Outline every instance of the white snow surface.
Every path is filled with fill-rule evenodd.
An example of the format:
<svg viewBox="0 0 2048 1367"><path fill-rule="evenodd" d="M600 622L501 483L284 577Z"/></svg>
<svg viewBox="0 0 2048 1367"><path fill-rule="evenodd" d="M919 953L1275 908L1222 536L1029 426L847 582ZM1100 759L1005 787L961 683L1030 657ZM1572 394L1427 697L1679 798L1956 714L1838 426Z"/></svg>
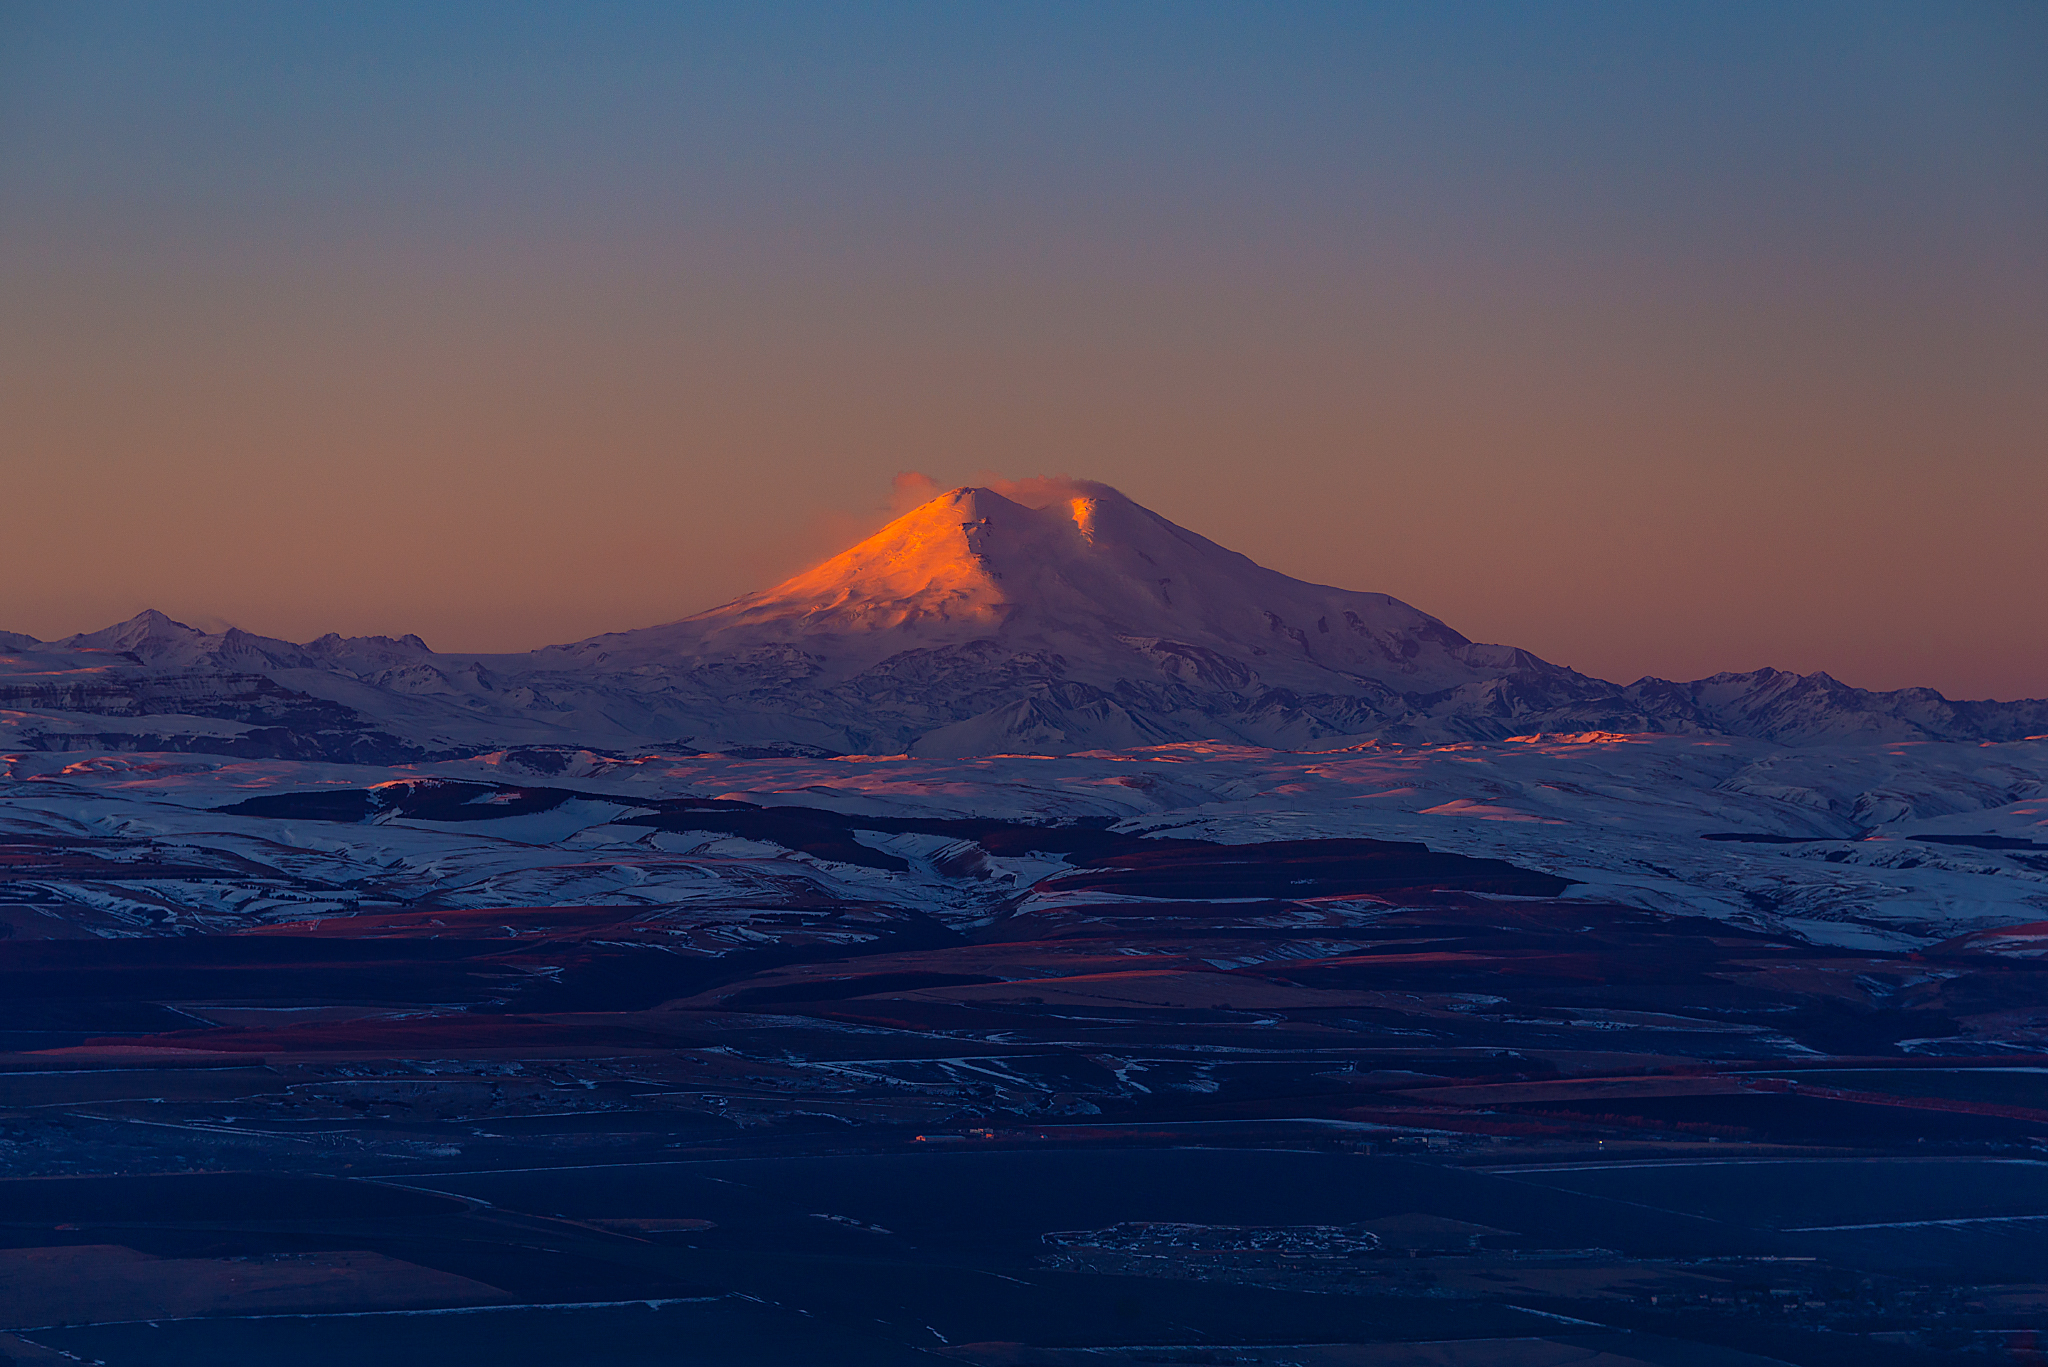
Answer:
<svg viewBox="0 0 2048 1367"><path fill-rule="evenodd" d="M436 653L417 637L324 637L300 645L238 630L205 633L156 613L52 643L0 632L0 747L24 750L174 750L389 764L538 744L633 752L655 746L721 753L906 753L932 758L1020 752L1063 754L1191 741L1326 751L1367 740L1438 742L1589 730L1747 736L1788 743L1915 740L2011 741L2048 733L2048 701L1953 702L1926 688L1870 693L1827 677L1763 670L1682 683L1647 678L1625 687L1579 674L1512 647L1473 643L1438 619L1387 596L1310 584L1273 572L1145 509L1106 486L1075 481L1042 508L973 487L942 494L832 560L771 589L677 622L511 656Z"/></svg>
<svg viewBox="0 0 2048 1367"><path fill-rule="evenodd" d="M1241 842L1334 836L1423 841L1433 849L1496 858L1577 880L1567 896L1726 919L1849 948L1907 948L1974 931L2048 921L2048 740L1990 744L1911 742L1788 747L1751 739L1590 733L1415 746L1381 742L1319 755L1199 742L1058 756L741 758L654 752L624 758L513 751L405 766L361 766L178 753L13 753L0 760L0 838L146 844L152 859L232 866L235 876L124 884L52 879L53 916L89 915L93 934L147 933L360 912L433 898L443 906L630 904L675 916L695 905L783 907L799 896L917 907L947 918L983 919L1059 866L1041 858L1005 861L979 881L940 876L929 861L947 841L870 833L861 840L912 860L908 874L837 864L757 842L612 824L658 798L720 798L878 816L984 816L1036 822L1110 817L1122 831ZM214 810L254 795L424 778L570 788L581 796L547 813L459 823L376 819L359 825L253 817ZM1702 839L1724 833L1801 838L1802 844ZM1982 848L1927 839L1994 838L2010 847Z"/></svg>
<svg viewBox="0 0 2048 1367"><path fill-rule="evenodd" d="M1084 485L1072 497L1033 509L987 489L959 488L932 500L837 557L774 588L666 626L609 635L543 654L617 668L687 659L729 658L796 644L819 660L816 684L840 683L907 649L936 650L992 641L1008 651L1052 653L1069 659L1068 677L1102 685L1126 675L1132 653L1171 677L1234 683L1240 674L1214 657L1249 655L1268 685L1328 688L1330 673L1388 679L1432 691L1494 678L1517 652L1473 644L1436 619L1385 595L1347 591L1293 580L1176 525L1102 485Z"/></svg>

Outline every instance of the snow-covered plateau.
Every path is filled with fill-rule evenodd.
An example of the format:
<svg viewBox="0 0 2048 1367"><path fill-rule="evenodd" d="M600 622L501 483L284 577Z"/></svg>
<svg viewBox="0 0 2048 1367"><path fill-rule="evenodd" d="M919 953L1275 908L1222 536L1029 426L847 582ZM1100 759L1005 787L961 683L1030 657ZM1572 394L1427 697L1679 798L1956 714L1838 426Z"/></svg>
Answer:
<svg viewBox="0 0 2048 1367"><path fill-rule="evenodd" d="M38 912L17 934L72 924L104 934L163 933L415 907L638 905L665 915L745 903L763 909L828 903L909 908L965 925L1033 897L1078 898L1038 884L1065 869L1057 855L959 858L962 840L861 828L862 819L982 817L1237 843L1343 836L1422 842L1433 850L1493 858L1574 881L1566 896L1713 917L1846 948L1903 949L1990 927L2048 921L2048 741L1788 747L1744 738L1591 734L1429 745L1381 743L1321 755L1196 743L1059 756L762 758L521 749L394 767L181 754L13 753L0 788L0 840L91 853L104 868L15 869L9 911ZM895 858L864 863L708 830L633 824L657 805L687 799L845 813L856 842ZM249 798L416 790L458 784L459 820L412 817L401 806L308 817ZM142 879L113 867L126 860L152 866Z"/></svg>
<svg viewBox="0 0 2048 1367"><path fill-rule="evenodd" d="M675 623L517 655L438 654L414 636L280 641L236 630L204 633L150 611L116 627L51 642L0 632L0 842L76 855L75 866L15 867L1 888L20 934L149 934L418 906L731 905L888 904L966 924L1026 898L1065 866L1054 856L960 858L939 835L849 829L887 859L849 862L770 841L631 823L660 803L711 799L867 817L989 818L1238 843L1333 836L1413 841L1573 880L1568 897L1711 915L1850 949L1902 949L1973 930L2048 920L2048 701L1952 702L1927 689L1876 694L1777 670L1616 686L1462 634L1396 599L1294 581L1172 524L1104 486L1080 484L1038 509L978 488L945 493L840 556L775 588ZM460 820L423 819L373 799L344 820L241 805L254 796L378 792L474 793Z"/></svg>

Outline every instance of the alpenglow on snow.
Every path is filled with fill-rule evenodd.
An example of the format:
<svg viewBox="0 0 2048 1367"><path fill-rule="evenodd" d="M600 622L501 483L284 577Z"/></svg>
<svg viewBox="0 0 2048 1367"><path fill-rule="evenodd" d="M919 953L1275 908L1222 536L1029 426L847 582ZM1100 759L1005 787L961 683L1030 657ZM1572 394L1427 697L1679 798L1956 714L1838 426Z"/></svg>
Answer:
<svg viewBox="0 0 2048 1367"><path fill-rule="evenodd" d="M1262 567L1096 483L1070 481L1040 507L972 486L942 493L836 557L772 588L675 622L520 654L438 654L417 637L325 637L300 645L242 632L204 633L151 611L108 629L51 642L0 632L0 699L7 743L21 749L171 750L384 763L535 745L777 754L1057 754L1202 739L1289 750L1334 750L1372 740L1435 741L1592 730L1747 735L1793 744L1838 739L2010 740L2048 732L2048 701L1953 702L1926 688L1867 693L1827 677L1764 670L1681 683L1649 678L1623 687L1554 665L1515 647L1474 643L1438 619L1386 595L1310 584Z"/></svg>

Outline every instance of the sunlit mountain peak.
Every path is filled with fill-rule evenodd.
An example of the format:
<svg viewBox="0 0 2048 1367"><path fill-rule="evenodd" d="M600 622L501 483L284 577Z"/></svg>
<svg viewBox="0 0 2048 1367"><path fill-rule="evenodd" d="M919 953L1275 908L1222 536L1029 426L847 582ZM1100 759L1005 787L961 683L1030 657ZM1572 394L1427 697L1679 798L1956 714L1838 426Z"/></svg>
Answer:
<svg viewBox="0 0 2048 1367"><path fill-rule="evenodd" d="M1382 594L1343 590L1292 579L1173 523L1105 485L1068 479L1026 483L1028 503L988 488L962 486L937 495L844 552L774 587L665 626L601 637L571 648L619 663L732 656L765 648L799 647L829 676L847 676L904 652L964 647L1059 658L1067 678L1128 678L1135 651L1147 672L1249 674L1289 686L1329 688L1332 674L1400 674L1433 687L1456 686L1497 672L1498 660L1466 660L1471 643L1437 619Z"/></svg>

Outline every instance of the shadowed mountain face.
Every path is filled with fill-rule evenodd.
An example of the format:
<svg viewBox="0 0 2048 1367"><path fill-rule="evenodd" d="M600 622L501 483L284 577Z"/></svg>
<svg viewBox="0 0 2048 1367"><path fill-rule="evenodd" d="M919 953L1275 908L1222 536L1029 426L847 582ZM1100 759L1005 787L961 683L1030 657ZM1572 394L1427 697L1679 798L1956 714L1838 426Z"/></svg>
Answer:
<svg viewBox="0 0 2048 1367"><path fill-rule="evenodd" d="M1832 740L2015 739L2048 731L2048 702L1952 702L1927 689L1871 694L1828 678L1766 670L1683 683L1649 679L1621 688L1507 647L1473 643L1439 620L1387 596L1309 584L1266 569L1149 511L1104 485L1076 483L1052 504L1031 508L983 488L957 488L910 512L859 545L781 585L674 623L514 656L439 655L416 637L324 638L300 645L240 632L203 633L151 611L118 626L52 643L0 634L0 708L10 713L8 743L26 749L171 749L379 762L524 744L679 745L703 750L913 754L1066 753L1185 740L1215 740L1284 749L1331 749L1368 740L1488 739L1540 731L1699 731L1801 743Z"/></svg>
<svg viewBox="0 0 2048 1367"><path fill-rule="evenodd" d="M1423 689L1453 687L1496 676L1516 652L1474 645L1444 623L1386 596L1305 584L1257 565L1144 509L1105 486L1083 486L1085 493L1032 509L985 489L959 488L918 508L845 553L772 589L668 626L601 637L568 649L571 657L616 663L723 658L796 644L819 662L819 684L850 679L909 648L936 652L993 644L1004 652L1061 656L1066 675L1100 684L1151 673L1209 688L1267 686L1330 687L1333 679L1371 678Z"/></svg>

